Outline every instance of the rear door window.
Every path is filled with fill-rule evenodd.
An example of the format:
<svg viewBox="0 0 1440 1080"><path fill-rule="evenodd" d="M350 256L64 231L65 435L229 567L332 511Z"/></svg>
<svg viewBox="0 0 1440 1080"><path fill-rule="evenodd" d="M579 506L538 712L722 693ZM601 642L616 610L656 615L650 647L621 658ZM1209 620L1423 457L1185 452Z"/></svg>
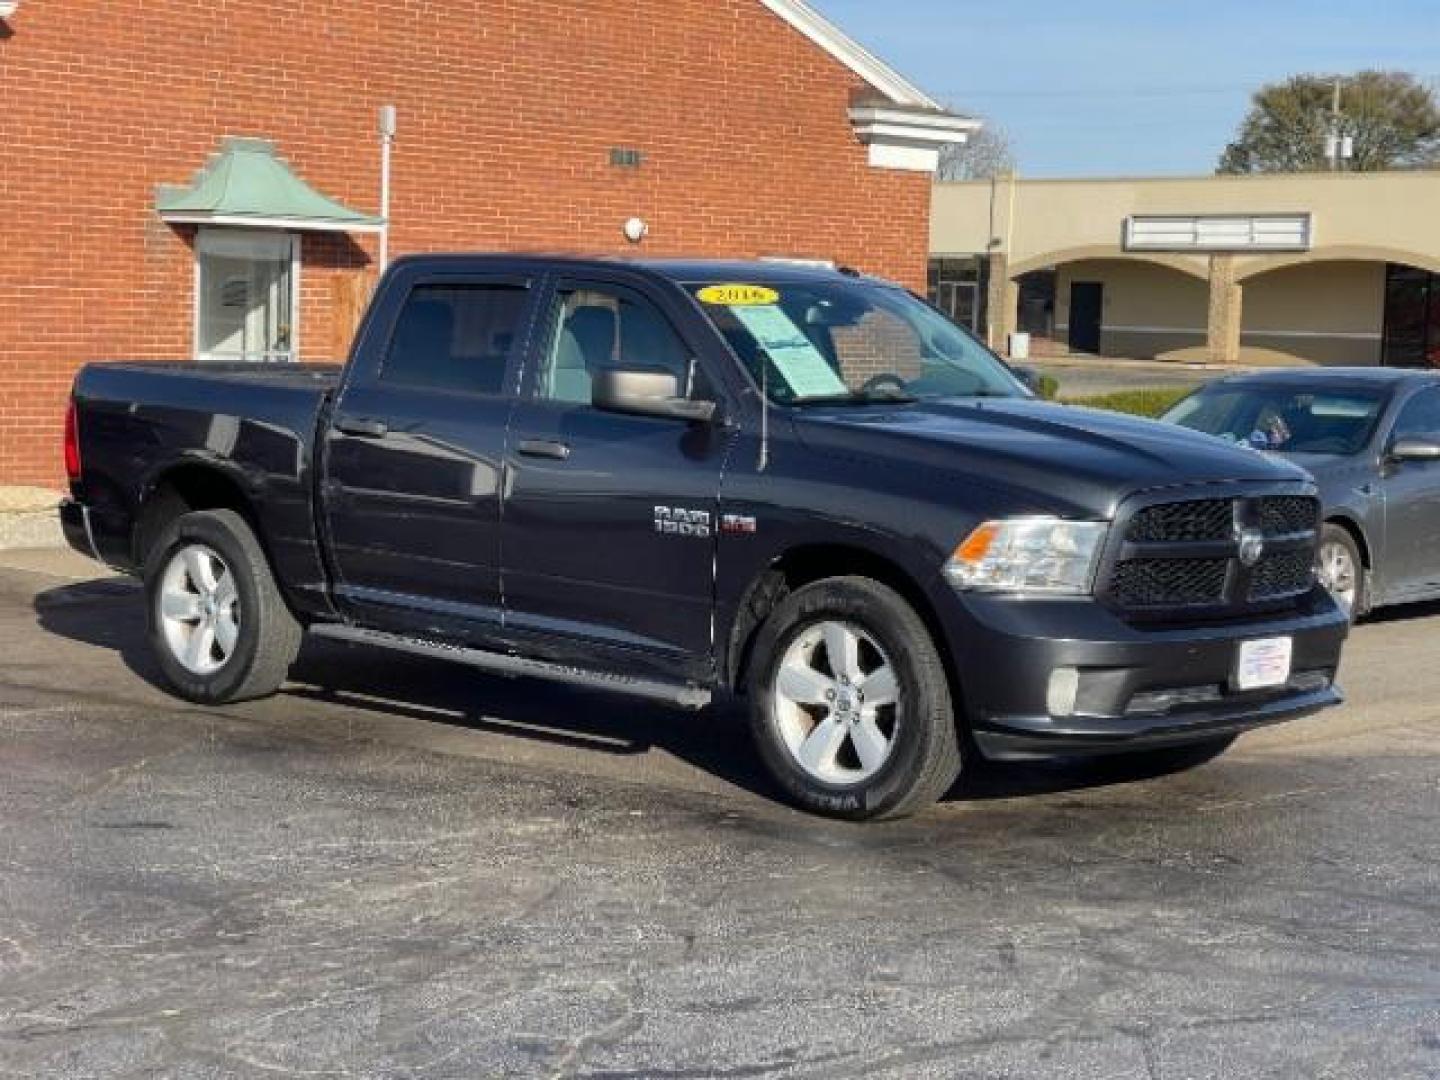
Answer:
<svg viewBox="0 0 1440 1080"><path fill-rule="evenodd" d="M501 284L446 284L421 284L412 290L400 312L380 373L381 381L417 388L489 395L501 395L512 355L519 346L530 292L524 286Z"/></svg>

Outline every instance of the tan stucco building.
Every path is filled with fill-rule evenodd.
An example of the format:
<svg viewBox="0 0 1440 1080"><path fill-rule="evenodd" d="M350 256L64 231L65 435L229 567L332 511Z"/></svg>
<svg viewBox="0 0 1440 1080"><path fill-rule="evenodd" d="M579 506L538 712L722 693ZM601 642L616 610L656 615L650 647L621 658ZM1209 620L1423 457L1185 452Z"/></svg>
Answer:
<svg viewBox="0 0 1440 1080"><path fill-rule="evenodd" d="M1019 328L1070 351L1228 363L1273 363L1440 365L1440 171L1145 179L1025 180L1012 178L936 185L931 224L931 294L935 300L999 347Z"/></svg>

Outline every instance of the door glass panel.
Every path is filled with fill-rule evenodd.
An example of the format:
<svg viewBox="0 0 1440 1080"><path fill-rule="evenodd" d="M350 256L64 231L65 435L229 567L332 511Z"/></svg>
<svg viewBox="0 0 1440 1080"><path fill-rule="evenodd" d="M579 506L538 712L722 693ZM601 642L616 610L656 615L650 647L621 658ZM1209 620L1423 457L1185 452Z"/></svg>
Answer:
<svg viewBox="0 0 1440 1080"><path fill-rule="evenodd" d="M549 355L536 393L539 398L572 404L590 404L594 376L603 369L616 367L666 370L676 376L683 394L687 392L692 361L691 352L663 314L641 297L619 289L588 288L562 291Z"/></svg>
<svg viewBox="0 0 1440 1080"><path fill-rule="evenodd" d="M1395 439L1411 437L1436 439L1440 437L1440 390L1425 390L1418 394L1406 404L1396 422L1393 435Z"/></svg>
<svg viewBox="0 0 1440 1080"><path fill-rule="evenodd" d="M495 395L501 394L509 358L518 338L529 292L521 286L479 284L419 285L408 296L398 318L380 375L382 381L423 388Z"/></svg>
<svg viewBox="0 0 1440 1080"><path fill-rule="evenodd" d="M927 298L955 322L977 332L982 328L984 320L983 306L987 275L987 262L978 256L933 258L929 261Z"/></svg>
<svg viewBox="0 0 1440 1080"><path fill-rule="evenodd" d="M295 359L293 259L295 238L287 234L205 231L196 239L199 268L198 356L203 360L226 361L287 361Z"/></svg>
<svg viewBox="0 0 1440 1080"><path fill-rule="evenodd" d="M1420 269L1392 264L1388 267L1386 285L1384 363L1393 366L1421 366L1425 364L1427 351L1427 327L1433 327L1429 337L1440 347L1440 337L1434 333L1440 329L1440 322L1426 315L1432 307L1432 276ZM1440 358L1434 358L1430 363L1440 362Z"/></svg>

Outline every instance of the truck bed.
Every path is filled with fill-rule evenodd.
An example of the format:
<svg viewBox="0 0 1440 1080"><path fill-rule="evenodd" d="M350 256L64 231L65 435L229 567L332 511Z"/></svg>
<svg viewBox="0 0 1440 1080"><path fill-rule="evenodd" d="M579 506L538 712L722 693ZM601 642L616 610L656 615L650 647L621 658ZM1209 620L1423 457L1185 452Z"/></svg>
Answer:
<svg viewBox="0 0 1440 1080"><path fill-rule="evenodd" d="M212 478L218 471L244 493L269 544L281 584L300 608L312 608L327 592L317 535L312 467L318 422L343 369L335 365L105 362L87 365L77 377L74 396L83 473L74 495L90 507L90 526L98 556L122 570L139 569L133 543L138 509L160 485L186 486L186 467L203 464ZM188 502L204 504L204 493L187 492Z"/></svg>
<svg viewBox="0 0 1440 1080"><path fill-rule="evenodd" d="M250 362L208 363L181 362L123 361L105 363L96 367L108 370L162 375L171 378L183 378L208 382L232 382L246 385L301 389L330 388L337 384L344 368L341 364L256 363Z"/></svg>

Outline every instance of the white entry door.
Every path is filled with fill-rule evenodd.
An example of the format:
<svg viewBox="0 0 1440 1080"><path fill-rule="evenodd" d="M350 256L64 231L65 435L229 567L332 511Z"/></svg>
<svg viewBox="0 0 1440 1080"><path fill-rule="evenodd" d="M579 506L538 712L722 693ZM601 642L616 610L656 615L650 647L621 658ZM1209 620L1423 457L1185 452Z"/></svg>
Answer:
<svg viewBox="0 0 1440 1080"><path fill-rule="evenodd" d="M297 358L298 269L299 237L291 233L250 231L231 229L203 229L197 237L196 324L196 356L203 361L291 361Z"/></svg>

